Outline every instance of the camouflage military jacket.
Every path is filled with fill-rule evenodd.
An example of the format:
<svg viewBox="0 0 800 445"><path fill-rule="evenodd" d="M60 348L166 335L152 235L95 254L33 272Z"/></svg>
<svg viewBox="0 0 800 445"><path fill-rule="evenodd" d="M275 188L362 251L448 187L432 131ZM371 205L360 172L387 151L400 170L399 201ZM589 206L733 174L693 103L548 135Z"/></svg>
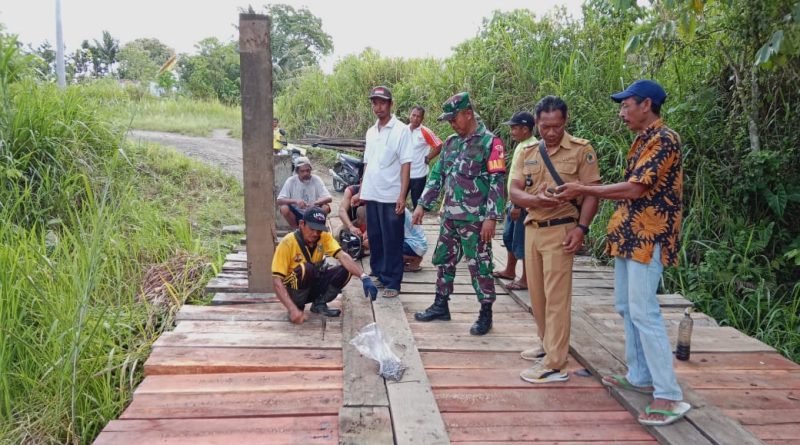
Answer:
<svg viewBox="0 0 800 445"><path fill-rule="evenodd" d="M506 195L504 150L502 141L485 128L481 122L474 134L462 139L456 134L451 135L446 141L437 163L431 171L419 203L425 210L430 210L444 187L444 195L442 210L444 218L473 222L487 219L503 220Z"/></svg>

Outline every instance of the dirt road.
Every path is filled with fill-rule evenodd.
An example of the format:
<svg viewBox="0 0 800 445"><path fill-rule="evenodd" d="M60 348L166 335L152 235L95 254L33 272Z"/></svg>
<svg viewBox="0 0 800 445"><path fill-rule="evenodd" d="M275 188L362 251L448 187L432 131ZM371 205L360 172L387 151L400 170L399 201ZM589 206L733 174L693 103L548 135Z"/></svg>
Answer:
<svg viewBox="0 0 800 445"><path fill-rule="evenodd" d="M241 184L243 180L242 147L241 140L229 137L227 129L214 130L211 137L196 137L164 132L133 130L128 133L128 137L135 142L150 142L173 148L186 155L209 165L216 166L220 168L228 174L238 179ZM333 190L331 178L326 168L322 166L315 166L313 173L320 177L336 200L341 195Z"/></svg>

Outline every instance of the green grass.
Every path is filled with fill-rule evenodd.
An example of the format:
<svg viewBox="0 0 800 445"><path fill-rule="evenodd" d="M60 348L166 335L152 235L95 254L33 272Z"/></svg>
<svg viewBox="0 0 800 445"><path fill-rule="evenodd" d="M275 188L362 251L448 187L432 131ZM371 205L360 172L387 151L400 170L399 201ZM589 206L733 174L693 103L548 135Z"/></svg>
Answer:
<svg viewBox="0 0 800 445"><path fill-rule="evenodd" d="M209 137L215 129L228 129L234 137L241 138L241 110L237 107L232 107L216 102L205 101L183 98L164 98L160 99L152 98L145 98L139 101L132 101L122 106L117 107L115 120L120 124L135 129L178 133L191 136Z"/></svg>
<svg viewBox="0 0 800 445"><path fill-rule="evenodd" d="M51 85L22 81L0 84L0 221L0 342L0 443L90 443L106 422L118 416L130 398L151 345L183 300L199 297L204 283L212 276L238 237L221 237L221 225L243 222L242 188L235 179L171 151L152 146L126 146L121 132L110 125L106 108L123 106L128 99L104 87L73 87L61 92Z"/></svg>

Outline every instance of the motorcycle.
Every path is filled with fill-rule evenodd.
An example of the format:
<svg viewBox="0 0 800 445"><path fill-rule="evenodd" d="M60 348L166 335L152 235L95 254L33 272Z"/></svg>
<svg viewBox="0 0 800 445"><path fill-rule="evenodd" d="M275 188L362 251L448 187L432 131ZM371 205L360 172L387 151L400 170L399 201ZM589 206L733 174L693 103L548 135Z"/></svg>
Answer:
<svg viewBox="0 0 800 445"><path fill-rule="evenodd" d="M334 189L338 192L343 192L347 186L360 184L364 169L364 164L362 160L353 156L348 155L341 153L337 153L336 160L333 169L329 169L332 179Z"/></svg>

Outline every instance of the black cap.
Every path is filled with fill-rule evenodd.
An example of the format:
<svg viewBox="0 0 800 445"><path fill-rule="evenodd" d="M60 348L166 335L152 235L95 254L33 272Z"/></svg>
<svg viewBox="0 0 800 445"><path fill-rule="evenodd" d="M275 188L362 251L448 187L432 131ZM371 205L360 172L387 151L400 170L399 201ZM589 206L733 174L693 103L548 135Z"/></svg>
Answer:
<svg viewBox="0 0 800 445"><path fill-rule="evenodd" d="M532 128L534 124L534 116L530 113L526 111L521 111L514 114L510 119L502 124L509 125L524 125Z"/></svg>
<svg viewBox="0 0 800 445"><path fill-rule="evenodd" d="M377 86L372 88L369 96L369 99L375 98L379 98L387 100L392 101L392 93L390 89L384 86Z"/></svg>
<svg viewBox="0 0 800 445"><path fill-rule="evenodd" d="M310 227L311 229L323 231L328 231L328 227L326 225L326 218L325 214L321 208L317 207L310 207L304 212L302 221L305 221L306 226Z"/></svg>

